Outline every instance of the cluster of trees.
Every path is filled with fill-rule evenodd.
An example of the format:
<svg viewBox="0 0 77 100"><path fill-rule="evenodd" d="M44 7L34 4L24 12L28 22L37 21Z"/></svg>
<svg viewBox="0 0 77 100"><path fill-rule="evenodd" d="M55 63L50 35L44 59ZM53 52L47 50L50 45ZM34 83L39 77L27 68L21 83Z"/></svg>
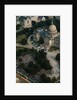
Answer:
<svg viewBox="0 0 77 100"><path fill-rule="evenodd" d="M51 67L49 62L46 57L46 52L45 54L44 50L42 50L38 52L36 50L32 49L32 50L26 48L20 49L16 51L16 56L17 58L23 54L23 53L26 54L32 54L34 57L35 63L32 62L31 61L25 69L25 71L29 72L27 73L35 74L42 69L49 70L47 69L52 69L52 67ZM22 62L22 59L19 59L20 62Z"/></svg>
<svg viewBox="0 0 77 100"><path fill-rule="evenodd" d="M17 43L21 43L23 45L27 44L27 36L25 34L21 34L16 36L16 41Z"/></svg>
<svg viewBox="0 0 77 100"><path fill-rule="evenodd" d="M46 76L47 75L43 73L42 75L41 73L40 79L41 77L41 82L44 83L51 83L51 78Z"/></svg>
<svg viewBox="0 0 77 100"><path fill-rule="evenodd" d="M39 42L38 40L39 44L43 44L44 42L44 40L41 35Z"/></svg>
<svg viewBox="0 0 77 100"><path fill-rule="evenodd" d="M19 42L23 45L27 44L27 39L24 38Z"/></svg>
<svg viewBox="0 0 77 100"><path fill-rule="evenodd" d="M59 52L56 56L56 60L60 61L60 54Z"/></svg>
<svg viewBox="0 0 77 100"><path fill-rule="evenodd" d="M25 48L22 48L22 49L18 47L15 49L17 49L16 52L16 58L17 58L23 54L23 53L26 54L29 49Z"/></svg>
<svg viewBox="0 0 77 100"><path fill-rule="evenodd" d="M56 19L56 17L54 17L54 22L53 22L56 26L59 33L60 31L60 20Z"/></svg>
<svg viewBox="0 0 77 100"><path fill-rule="evenodd" d="M18 24L16 26L16 30L19 30L21 26L22 25Z"/></svg>
<svg viewBox="0 0 77 100"><path fill-rule="evenodd" d="M20 63L18 67L24 69L25 68L25 64L24 63Z"/></svg>
<svg viewBox="0 0 77 100"><path fill-rule="evenodd" d="M39 70L40 72L40 65L36 63L38 62L33 63L31 60L31 63L30 61L28 65L25 69L25 71L29 73L30 74L35 75Z"/></svg>
<svg viewBox="0 0 77 100"><path fill-rule="evenodd" d="M34 21L32 21L33 30L34 29L36 29L40 27L43 28L45 26L49 26L51 24L51 20L47 19L49 20L43 21L41 21L37 23Z"/></svg>
<svg viewBox="0 0 77 100"><path fill-rule="evenodd" d="M19 58L19 62L22 62L22 58Z"/></svg>
<svg viewBox="0 0 77 100"><path fill-rule="evenodd" d="M31 74L35 74L42 69L47 69L45 70L51 69L52 69L52 68L49 63L49 62L46 58L46 53L42 50L38 52L36 50L32 49L33 50L29 51L31 53L32 51L33 55L36 55L34 57L35 63L31 62L33 61L29 62L29 63L26 69L24 70L27 72ZM27 51L27 53L28 53L28 52Z"/></svg>
<svg viewBox="0 0 77 100"><path fill-rule="evenodd" d="M27 28L20 31L16 33L16 38L21 35L25 34L27 38L32 34L33 34L34 30L33 27L31 28Z"/></svg>
<svg viewBox="0 0 77 100"><path fill-rule="evenodd" d="M51 67L49 62L46 57L46 52L45 54L44 50L40 50L42 51L37 52L35 58L35 60L39 63L37 64L41 64L39 65L43 68L41 69L47 69L45 70L52 69L52 67Z"/></svg>
<svg viewBox="0 0 77 100"><path fill-rule="evenodd" d="M18 50L16 50L16 58L17 58L22 55L23 52L23 49L20 49L18 48ZM17 49L17 48L16 48Z"/></svg>
<svg viewBox="0 0 77 100"><path fill-rule="evenodd" d="M33 47L32 49L24 48L17 47L16 50L16 56L18 57L22 55L22 54L26 55L24 54L29 54L36 55L38 53Z"/></svg>
<svg viewBox="0 0 77 100"><path fill-rule="evenodd" d="M33 34L34 30L32 26L31 28L27 28L23 29L23 34L27 34L25 35L29 36L32 34Z"/></svg>
<svg viewBox="0 0 77 100"><path fill-rule="evenodd" d="M32 61L27 65L29 66L25 66L25 64L24 63L20 63L18 67L24 69L24 71L25 71L30 74L34 75L37 74L38 71L40 71L40 67L36 62L35 65ZM50 77L46 76L47 75L43 73L43 74L40 75L41 82L44 83L54 83L58 80L54 77L51 79Z"/></svg>
<svg viewBox="0 0 77 100"><path fill-rule="evenodd" d="M51 79L52 78L45 76L47 75L43 73L43 75L42 73L40 77L43 84L44 83L55 83L57 81L56 77L54 77Z"/></svg>
<svg viewBox="0 0 77 100"><path fill-rule="evenodd" d="M51 81L53 83L55 83L57 80L56 76L55 78L54 76Z"/></svg>

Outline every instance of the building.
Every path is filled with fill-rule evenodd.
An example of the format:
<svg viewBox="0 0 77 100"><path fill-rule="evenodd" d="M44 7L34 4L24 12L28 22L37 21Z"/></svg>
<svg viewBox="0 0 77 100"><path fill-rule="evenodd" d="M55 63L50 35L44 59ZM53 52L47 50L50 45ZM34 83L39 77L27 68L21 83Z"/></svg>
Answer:
<svg viewBox="0 0 77 100"><path fill-rule="evenodd" d="M31 18L31 22L32 21L38 22L38 16L32 16Z"/></svg>
<svg viewBox="0 0 77 100"><path fill-rule="evenodd" d="M52 43L52 42L49 38L45 37L47 38L44 38L44 46L47 50L48 49L51 47Z"/></svg>
<svg viewBox="0 0 77 100"><path fill-rule="evenodd" d="M54 25L50 25L49 30L50 36L51 34L52 38L55 38L58 34L57 33L57 29L55 25L53 24Z"/></svg>
<svg viewBox="0 0 77 100"><path fill-rule="evenodd" d="M39 41L40 39L40 33L37 31L35 31L33 35L33 40L35 41Z"/></svg>
<svg viewBox="0 0 77 100"><path fill-rule="evenodd" d="M46 21L46 18L45 17L41 17L43 18L40 20L45 21Z"/></svg>
<svg viewBox="0 0 77 100"><path fill-rule="evenodd" d="M57 36L58 36L57 29L55 25L54 26L53 21L52 19L52 23L49 27L49 32L53 39L54 38Z"/></svg>
<svg viewBox="0 0 77 100"><path fill-rule="evenodd" d="M25 19L23 24L23 28L31 28L32 27L32 23L31 19L27 17L27 19Z"/></svg>
<svg viewBox="0 0 77 100"><path fill-rule="evenodd" d="M49 19L53 19L54 16L49 16L48 15Z"/></svg>
<svg viewBox="0 0 77 100"><path fill-rule="evenodd" d="M58 48L60 48L60 35L58 35L58 36L54 38L54 46Z"/></svg>
<svg viewBox="0 0 77 100"><path fill-rule="evenodd" d="M43 16L38 16L38 22L42 21Z"/></svg>

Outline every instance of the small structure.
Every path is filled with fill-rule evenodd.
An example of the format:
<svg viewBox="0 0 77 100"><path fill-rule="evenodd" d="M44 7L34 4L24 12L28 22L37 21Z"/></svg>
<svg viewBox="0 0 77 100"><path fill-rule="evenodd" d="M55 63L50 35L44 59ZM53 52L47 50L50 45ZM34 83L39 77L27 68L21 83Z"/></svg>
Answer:
<svg viewBox="0 0 77 100"><path fill-rule="evenodd" d="M42 17L42 21L46 21L46 18L44 17Z"/></svg>
<svg viewBox="0 0 77 100"><path fill-rule="evenodd" d="M44 30L42 28L38 28L37 31L38 32L42 32Z"/></svg>

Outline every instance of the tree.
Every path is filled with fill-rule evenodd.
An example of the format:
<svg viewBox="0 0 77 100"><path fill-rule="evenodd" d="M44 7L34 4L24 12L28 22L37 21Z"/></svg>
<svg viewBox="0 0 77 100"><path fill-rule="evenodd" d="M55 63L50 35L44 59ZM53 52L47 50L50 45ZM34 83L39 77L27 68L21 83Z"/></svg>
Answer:
<svg viewBox="0 0 77 100"><path fill-rule="evenodd" d="M22 56L21 55L23 51L23 49L20 49L16 51L16 57Z"/></svg>
<svg viewBox="0 0 77 100"><path fill-rule="evenodd" d="M48 16L44 16L47 21L49 18Z"/></svg>
<svg viewBox="0 0 77 100"><path fill-rule="evenodd" d="M28 65L28 67L32 68L30 67L32 67L33 69L34 65L32 61L30 61Z"/></svg>
<svg viewBox="0 0 77 100"><path fill-rule="evenodd" d="M18 30L21 26L22 25L18 24L16 26L16 30Z"/></svg>
<svg viewBox="0 0 77 100"><path fill-rule="evenodd" d="M27 44L27 40L24 38L23 38L20 43L23 45Z"/></svg>
<svg viewBox="0 0 77 100"><path fill-rule="evenodd" d="M24 69L25 68L25 64L24 63L20 63L18 67Z"/></svg>
<svg viewBox="0 0 77 100"><path fill-rule="evenodd" d="M44 79L46 76L46 74L42 73L44 74L41 74L40 78L41 76L41 79Z"/></svg>
<svg viewBox="0 0 77 100"><path fill-rule="evenodd" d="M41 36L39 42L38 40L39 44L43 44L44 42L44 40Z"/></svg>
<svg viewBox="0 0 77 100"><path fill-rule="evenodd" d="M60 30L60 20L59 20L56 18L54 18L54 23L56 26L58 30L59 32Z"/></svg>
<svg viewBox="0 0 77 100"><path fill-rule="evenodd" d="M47 77L46 74L43 73L43 75L42 73L40 77L42 82L47 83L51 83L51 81L50 77Z"/></svg>
<svg viewBox="0 0 77 100"><path fill-rule="evenodd" d="M29 49L25 48L22 50L26 53L28 50Z"/></svg>
<svg viewBox="0 0 77 100"><path fill-rule="evenodd" d="M22 62L22 58L19 58L19 62Z"/></svg>
<svg viewBox="0 0 77 100"><path fill-rule="evenodd" d="M57 81L56 77L53 77L51 81L53 83L55 83Z"/></svg>
<svg viewBox="0 0 77 100"><path fill-rule="evenodd" d="M28 67L29 72L32 74L36 74L40 69L40 65L36 62L34 64L31 60L31 62L29 62Z"/></svg>
<svg viewBox="0 0 77 100"><path fill-rule="evenodd" d="M41 27L42 29L43 25L43 22L41 21L42 22L38 22L38 27Z"/></svg>
<svg viewBox="0 0 77 100"><path fill-rule="evenodd" d="M36 26L36 22L34 21L32 21L32 25L33 27Z"/></svg>
<svg viewBox="0 0 77 100"><path fill-rule="evenodd" d="M48 26L51 25L51 20L47 19L46 22L47 27Z"/></svg>

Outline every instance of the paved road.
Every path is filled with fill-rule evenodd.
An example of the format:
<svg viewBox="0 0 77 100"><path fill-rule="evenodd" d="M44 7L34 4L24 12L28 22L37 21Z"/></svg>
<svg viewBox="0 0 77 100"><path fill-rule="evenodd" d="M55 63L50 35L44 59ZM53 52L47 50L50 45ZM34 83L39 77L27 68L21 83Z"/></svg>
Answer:
<svg viewBox="0 0 77 100"><path fill-rule="evenodd" d="M21 74L16 73L16 78L20 79L19 80L15 82L19 83L21 82L24 83L30 83L30 81L20 75Z"/></svg>
<svg viewBox="0 0 77 100"><path fill-rule="evenodd" d="M57 50L56 50L52 52L47 52L47 56L46 54L47 59L50 61L50 65L54 68L52 68L53 74L49 76L51 77L51 78L55 76L57 78L59 76L60 72L60 68L58 63L55 58L56 54L60 52Z"/></svg>
<svg viewBox="0 0 77 100"><path fill-rule="evenodd" d="M27 45L29 44L25 45L22 45L18 43L16 43L16 47L20 47L32 49L32 45Z"/></svg>
<svg viewBox="0 0 77 100"><path fill-rule="evenodd" d="M30 35L27 41L28 44L31 45L33 44L31 44L32 42L30 40L30 38L34 35Z"/></svg>
<svg viewBox="0 0 77 100"><path fill-rule="evenodd" d="M31 40L30 40L33 35L30 35L27 41L27 43L35 49L36 49L38 48L33 45Z"/></svg>

